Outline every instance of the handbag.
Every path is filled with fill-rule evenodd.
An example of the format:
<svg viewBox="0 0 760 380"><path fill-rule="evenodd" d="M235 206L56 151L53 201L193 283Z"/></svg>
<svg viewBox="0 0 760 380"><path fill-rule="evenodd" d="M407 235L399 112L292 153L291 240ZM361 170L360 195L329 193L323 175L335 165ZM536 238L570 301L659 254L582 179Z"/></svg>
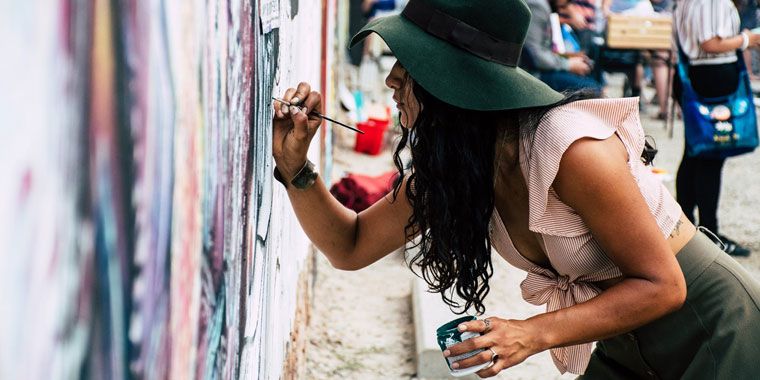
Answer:
<svg viewBox="0 0 760 380"><path fill-rule="evenodd" d="M681 106L685 126L686 154L690 157L698 156L703 157L724 158L751 152L758 146L758 132L753 95L750 85L748 72L741 52L737 52L739 76L739 82L735 92L725 96L709 98L699 96L693 88L688 75L688 58L683 51L679 42L678 47L679 55L678 72L682 85Z"/></svg>

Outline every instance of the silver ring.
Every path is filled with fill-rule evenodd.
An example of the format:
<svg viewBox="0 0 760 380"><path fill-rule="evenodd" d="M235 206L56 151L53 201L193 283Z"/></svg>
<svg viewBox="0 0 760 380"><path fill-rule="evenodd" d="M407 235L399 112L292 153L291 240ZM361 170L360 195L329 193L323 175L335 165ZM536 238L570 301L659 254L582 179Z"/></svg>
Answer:
<svg viewBox="0 0 760 380"><path fill-rule="evenodd" d="M492 354L491 360L492 364L494 363L498 360L499 356L492 348L488 348L488 349Z"/></svg>
<svg viewBox="0 0 760 380"><path fill-rule="evenodd" d="M484 332L485 333L489 332L491 329L491 323L490 319L486 318L482 320L483 321L485 325Z"/></svg>

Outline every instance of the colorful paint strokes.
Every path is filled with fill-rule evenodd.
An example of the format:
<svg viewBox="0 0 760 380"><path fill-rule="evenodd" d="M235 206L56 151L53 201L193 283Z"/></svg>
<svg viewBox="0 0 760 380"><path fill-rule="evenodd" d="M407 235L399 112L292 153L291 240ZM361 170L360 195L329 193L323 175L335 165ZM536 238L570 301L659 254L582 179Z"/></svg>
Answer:
<svg viewBox="0 0 760 380"><path fill-rule="evenodd" d="M322 84L321 58L323 17L335 1L301 2L290 0L31 0L0 5L0 42L7 52L0 75L4 90L0 95L0 232L0 337L0 379L219 379L280 378L294 320L299 277L311 247L296 222L283 191L271 180L271 96L301 81ZM321 150L310 154L315 161L324 153L324 142Z"/></svg>

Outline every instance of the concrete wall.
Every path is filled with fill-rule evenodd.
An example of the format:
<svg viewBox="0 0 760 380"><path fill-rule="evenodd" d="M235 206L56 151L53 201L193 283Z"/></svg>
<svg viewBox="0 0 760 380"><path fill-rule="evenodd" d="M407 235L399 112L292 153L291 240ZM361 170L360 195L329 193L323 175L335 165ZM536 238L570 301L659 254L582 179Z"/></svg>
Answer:
<svg viewBox="0 0 760 380"><path fill-rule="evenodd" d="M304 273L311 248L295 219L285 195L271 176L271 96L304 79L324 87L323 44L332 44L331 33L323 34L322 26L335 4L317 1L275 0L38 0L0 4L0 45L6 53L0 74L4 89L0 94L0 222L0 379L133 378L241 378L266 379L282 377L288 353L293 352L294 330L306 318L302 305L298 320L295 313L309 281ZM310 157L317 162L330 149L329 142L315 143ZM261 9L273 15L265 34L261 22Z"/></svg>

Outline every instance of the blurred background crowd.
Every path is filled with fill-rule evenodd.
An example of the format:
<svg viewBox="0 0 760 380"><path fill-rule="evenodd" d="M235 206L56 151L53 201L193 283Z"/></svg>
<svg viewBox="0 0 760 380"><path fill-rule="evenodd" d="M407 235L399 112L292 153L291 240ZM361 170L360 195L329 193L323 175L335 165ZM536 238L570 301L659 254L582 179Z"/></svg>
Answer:
<svg viewBox="0 0 760 380"><path fill-rule="evenodd" d="M740 83L739 76L744 71L754 90L760 90L758 54L758 5L756 0L526 0L532 15L519 66L559 92L590 91L599 96L639 96L641 111L652 115L653 119L669 123L666 128L673 128L673 119L681 119L681 80L678 74L679 46L683 54L682 61L695 92L702 97L713 98L735 93ZM727 244L729 253L739 256L750 255L750 250L719 232L717 217L724 157L693 157L684 150L676 181L678 201L693 220L718 234ZM388 92L377 85L393 63L392 54L376 36L351 51L351 63L356 66L352 77L357 96L348 107L353 110L366 104L391 105ZM400 12L407 2L403 0L357 0L351 27L353 32L373 18ZM608 78L612 75L623 77L622 88L611 88ZM654 91L643 92L642 88L650 88Z"/></svg>

